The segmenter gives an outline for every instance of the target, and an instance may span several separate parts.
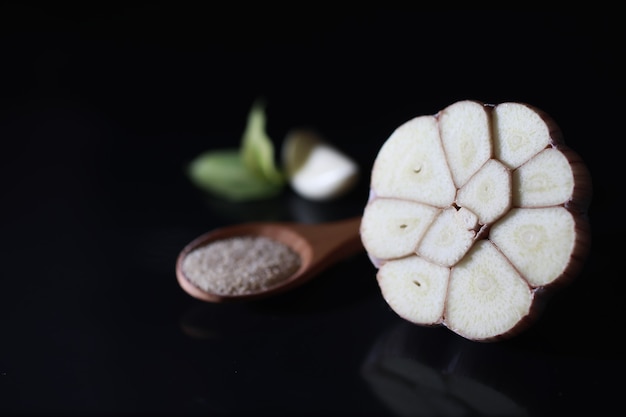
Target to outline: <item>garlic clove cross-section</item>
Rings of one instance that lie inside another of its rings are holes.
[[[439,133],[437,118],[433,116],[423,116],[409,121],[405,124],[399,127],[383,145],[378,154],[371,173],[371,187],[379,197],[387,197],[404,199],[443,208],[451,205],[454,201],[456,191],[446,159]]]
[[[442,211],[439,215],[430,225],[423,238],[420,242],[416,253],[420,256],[434,263],[448,267],[455,265],[465,254],[472,245],[476,232],[468,225],[476,222],[460,216],[455,208],[451,207]],[[468,216],[473,215],[468,210]]]
[[[376,198],[368,207],[368,222],[362,222],[360,231],[362,240],[369,241],[368,254],[375,259],[387,259],[404,257],[414,253],[418,244],[439,210],[433,207],[412,201],[399,199]]]
[[[558,126],[544,111],[525,103],[510,102],[494,105],[472,100],[463,100],[453,104],[434,115],[419,116],[398,127],[382,145],[372,167],[370,193],[361,221],[361,240],[377,271],[377,280],[384,299],[399,316],[418,325],[442,325],[470,340],[491,341],[512,336],[532,324],[540,297],[579,274],[589,250],[590,234],[587,212],[592,195],[591,176],[581,157],[565,144]]]
[[[469,339],[486,339],[511,331],[528,313],[533,301],[532,290],[516,270],[489,240],[478,240],[472,250],[451,272],[444,315],[448,328]]]

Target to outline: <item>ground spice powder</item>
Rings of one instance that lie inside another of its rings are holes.
[[[183,272],[189,281],[205,291],[221,295],[242,295],[257,292],[271,287],[286,279],[299,269],[301,262],[299,255],[285,244],[264,236],[239,236],[211,242],[190,252],[184,259],[182,265]]]

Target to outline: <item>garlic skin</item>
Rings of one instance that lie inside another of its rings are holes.
[[[288,133],[282,147],[282,161],[289,183],[296,193],[307,199],[317,201],[326,201],[338,198],[352,190],[359,180],[360,172],[358,164],[352,159],[336,148],[312,130],[298,129]]]

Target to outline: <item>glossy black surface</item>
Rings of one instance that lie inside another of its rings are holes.
[[[0,122],[2,186],[0,310],[0,415],[7,415],[437,415],[563,415],[582,412],[614,414],[622,406],[624,385],[623,221],[621,217],[624,72],[624,28],[616,10],[580,14],[429,12],[391,7],[348,9],[289,8],[266,16],[261,6],[224,11],[160,2],[78,6],[7,2],[0,4]],[[177,285],[174,269],[177,253],[193,238],[216,227],[252,220],[328,221],[360,214],[367,198],[369,170],[379,148],[395,127],[415,116],[434,113],[455,101],[468,98],[487,102],[524,101],[551,113],[563,130],[567,143],[583,157],[593,175],[595,195],[590,211],[593,234],[592,252],[578,279],[551,299],[539,321],[528,331],[509,341],[487,344],[467,341],[442,328],[422,328],[405,323],[390,310],[378,292],[374,269],[364,253],[341,262],[301,288],[274,299],[242,304],[209,304],[193,299]],[[203,150],[238,146],[250,104],[261,95],[268,101],[268,132],[278,145],[290,127],[314,126],[360,163],[364,174],[357,190],[333,203],[312,203],[287,191],[274,200],[245,204],[226,203],[198,192],[184,175],[184,164]]]

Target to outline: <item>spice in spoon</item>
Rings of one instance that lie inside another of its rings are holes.
[[[222,295],[242,295],[262,291],[276,285],[285,280],[300,268],[301,261],[300,256],[288,246],[273,239],[263,236],[253,236],[249,235],[227,238],[211,242],[192,251],[183,259],[182,270],[186,278],[201,289],[210,293]]]

